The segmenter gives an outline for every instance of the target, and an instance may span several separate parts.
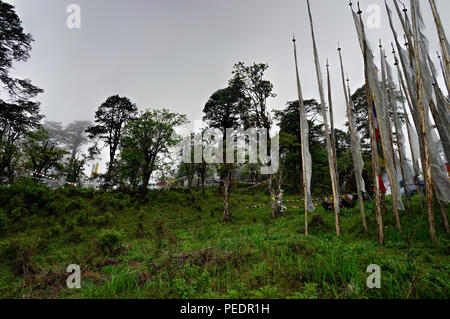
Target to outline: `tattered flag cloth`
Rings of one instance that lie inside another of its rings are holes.
[[[374,101],[377,119],[379,133],[383,151],[383,155],[386,166],[385,166],[390,180],[393,199],[396,203],[397,208],[400,210],[405,210],[402,201],[399,181],[398,180],[398,176],[394,166],[393,152],[390,141],[389,133],[389,129],[387,126],[387,113],[385,92],[382,89],[377,75],[375,63],[371,57],[373,54],[369,44],[365,39],[363,35],[363,32],[358,15],[352,9],[352,12],[357,32],[360,38],[361,47],[362,53],[367,55],[368,68],[367,72],[369,77],[370,86],[372,90]],[[382,72],[383,71],[383,64],[382,67]]]
[[[423,19],[421,14],[419,1],[413,0],[414,13],[417,18],[418,22],[416,33],[417,32],[419,46],[418,48],[419,56],[418,54],[420,72],[421,76],[424,110],[425,123],[428,140],[429,155],[431,170],[432,180],[435,187],[436,195],[437,199],[446,202],[450,202],[450,183],[444,162],[440,154],[439,150],[441,146],[441,142],[437,135],[430,118],[430,109],[432,103],[436,104],[436,98],[433,87],[433,80],[427,59],[429,55],[429,50],[428,41],[422,31],[424,27]],[[415,117],[416,128],[420,132],[420,127],[418,119],[419,110],[418,105],[416,83],[416,70],[414,64],[408,62],[408,55],[403,58],[406,59],[405,67],[410,69],[406,73],[410,73],[410,76],[414,110],[413,117]],[[412,28],[407,15],[405,17],[410,34],[412,34]],[[414,69],[410,68],[413,64]],[[420,134],[417,135],[421,138]]]
[[[297,83],[298,94],[299,102],[300,126],[302,158],[303,172],[304,184],[305,196],[307,203],[307,211],[314,211],[315,209],[311,196],[310,188],[312,172],[312,160],[309,148],[309,127],[306,115],[305,109],[298,68],[297,52],[295,40],[294,38],[294,53],[296,69]]]
[[[319,91],[323,123],[327,153],[329,168],[330,175],[333,193],[336,199],[335,204],[335,213],[339,215],[339,197],[337,175],[336,169],[333,160],[333,152],[330,138],[328,122],[327,115],[327,107],[325,101],[323,85],[321,69],[318,53],[315,36],[313,22],[309,0],[307,0],[308,11],[309,15],[311,31],[311,35],[313,44],[313,49],[315,64],[318,85]],[[339,235],[339,228],[337,230]],[[337,229],[338,225],[339,225],[337,221]]]

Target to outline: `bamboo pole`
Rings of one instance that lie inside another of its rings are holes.
[[[366,82],[366,94],[368,106],[369,128],[371,140],[371,144],[372,154],[374,182],[375,194],[375,210],[377,221],[378,230],[379,242],[382,246],[384,244],[384,240],[382,218],[381,208],[382,196],[380,186],[380,169],[378,159],[378,151],[376,143],[376,136],[375,132],[373,114],[373,110],[374,100],[372,94],[372,90],[369,78],[368,68],[367,53],[368,49],[367,47],[367,43],[365,39],[364,29],[362,30],[363,34],[362,49],[364,57],[365,80]],[[361,14],[362,12],[359,8],[358,13],[360,17],[360,22],[362,26],[362,21]],[[350,1],[350,7],[352,7],[352,2]]]
[[[397,0],[392,0],[394,4],[404,32],[407,43],[411,45],[407,45],[408,52],[409,52],[411,57],[415,56],[414,55],[412,43],[413,45],[413,41],[412,36],[409,32],[406,23],[405,19],[403,17],[399,6]],[[405,6],[403,10],[403,11],[406,17],[407,11],[406,7]]]
[[[322,82],[322,76],[321,72],[320,65],[314,31],[313,20],[309,0],[307,0],[308,9],[313,47],[318,85],[319,89],[322,112],[323,121],[325,133],[326,147],[327,147],[328,159],[331,181],[333,194],[335,221],[336,236],[339,236],[341,231],[340,226],[340,215],[339,198],[340,196],[337,189],[337,183],[335,167],[333,161],[333,153],[331,148],[331,144],[327,117],[325,100],[323,87]]]
[[[417,93],[419,112],[419,120],[424,152],[422,165],[423,169],[425,182],[427,203],[427,209],[430,232],[430,239],[433,244],[435,241],[435,228],[433,204],[433,186],[431,174],[430,156],[429,152],[427,130],[425,119],[425,108],[423,98],[421,74],[419,59],[419,48],[417,19],[416,14],[415,1],[411,0],[414,44],[414,54],[416,70],[416,77]]]
[[[413,148],[412,138],[410,130],[411,123],[409,119],[409,116],[406,110],[405,103],[403,99],[403,93],[402,96],[402,105],[404,114],[406,119],[407,126],[408,142],[409,140],[410,149],[413,159],[412,158],[414,173],[416,178],[420,175],[420,171],[417,160],[413,156],[414,153]],[[407,100],[409,107],[412,113],[412,105],[411,100],[408,94],[399,65],[396,55],[395,57],[395,64],[397,68],[398,74],[398,78]],[[420,210],[423,211],[423,205],[422,192],[419,184],[417,187],[419,196]],[[395,54],[395,49],[394,52],[394,56]],[[402,90],[399,91],[402,92]]]
[[[429,0],[436,26],[440,44],[442,52],[442,56],[444,60],[444,64],[443,62],[445,72],[444,73],[447,90],[448,94],[450,94],[450,91],[448,86],[450,82],[450,53],[448,50],[448,44],[447,40],[436,5],[434,0]]]
[[[355,136],[356,132],[355,133],[354,127],[352,111],[350,101],[350,94],[351,96],[349,85],[346,86],[345,81],[343,61],[342,56],[341,50],[340,46],[338,49],[340,61],[342,82],[346,104],[347,110],[347,114],[349,122],[349,129],[351,137],[352,143],[356,140]],[[355,176],[360,207],[360,211],[364,233],[368,233],[365,211],[365,207],[361,188],[361,184],[358,176],[356,173],[356,166],[355,169]],[[372,157],[372,163],[373,167],[377,167],[376,166],[377,157]],[[383,230],[382,227],[378,229],[381,230],[381,235]]]
[[[377,116],[377,121],[379,130],[378,130],[381,137],[381,141],[383,149],[383,153],[386,160],[388,147],[385,143],[385,134],[390,132],[386,132],[382,129],[381,112],[381,108],[377,99],[373,99],[376,111],[379,116]],[[397,199],[392,190],[392,208],[394,216],[396,222],[396,226],[400,232],[402,231],[399,214],[398,212]],[[364,53],[365,53],[366,64],[367,62],[367,44],[365,34],[364,25],[362,19],[362,12],[359,7],[359,1],[358,3],[358,13],[360,21],[363,37],[365,49]],[[392,188],[394,184],[394,174],[397,172],[392,172],[388,165],[386,165],[386,169],[390,182]],[[370,89],[373,91],[373,88]],[[395,162],[395,159],[392,160]]]
[[[450,95],[450,91],[449,87],[450,83],[448,82],[446,78],[446,74],[442,59],[438,52],[438,59],[440,63],[441,71],[445,81],[445,84],[447,88],[447,94]],[[447,105],[450,109],[450,105],[447,104]]]
[[[405,200],[408,212],[411,213],[411,205],[409,199],[409,192],[407,184],[405,177],[406,177],[404,170],[405,159],[403,157],[401,150],[402,145],[400,144],[399,137],[399,131],[401,128],[398,117],[397,108],[397,103],[393,95],[395,91],[395,87],[390,78],[388,78],[388,84],[389,88],[388,93],[389,101],[393,110],[393,118],[395,131],[397,136],[396,141],[398,153],[399,158],[400,170],[403,180],[403,184],[405,196]],[[384,57],[386,64],[386,57]]]
[[[386,59],[385,52],[383,48],[380,38],[379,43],[380,52],[382,75],[382,81],[381,83],[382,87],[382,91],[388,93],[388,99],[391,106],[392,108],[392,102],[390,97],[386,86],[387,80],[386,71],[387,73],[385,59]],[[389,122],[387,126],[388,131],[387,134],[389,135],[389,139],[391,147],[393,162],[396,173],[398,172],[397,164],[395,160],[396,159],[394,145],[393,138],[393,134],[391,126],[390,118],[389,113],[389,108],[387,108],[387,113]]]
[[[299,75],[297,54],[296,41],[294,36],[293,40],[294,47],[294,53],[296,72],[297,87],[299,104],[300,126],[301,145],[302,159],[302,165],[303,175],[302,173],[303,181],[304,198],[305,212],[305,235],[308,235],[308,201],[309,199],[307,193],[306,172],[306,168],[305,157],[306,159],[304,140],[305,142],[304,135],[303,119],[304,111],[304,106],[302,94],[301,84]]]
[[[420,127],[419,126],[417,113],[413,108],[416,101],[413,102],[413,96],[415,96],[415,93],[411,84],[409,80],[405,82],[401,70],[397,61],[397,66],[398,76],[400,81],[407,100],[409,108],[411,112],[416,128]],[[402,13],[396,0],[392,0],[394,4],[404,32],[405,44],[404,44],[409,54],[410,58],[410,64],[414,59],[413,44],[410,33],[406,25],[407,11],[406,7],[404,6],[403,10],[405,17],[402,16]],[[406,77],[408,67],[405,59],[401,58],[400,61]],[[390,21],[393,34],[394,35],[396,44],[400,52],[401,48],[396,35],[396,33],[392,24],[392,21]],[[420,207],[421,211],[423,211],[422,189],[418,186],[419,193]],[[423,146],[421,140],[419,144],[420,150],[420,159],[423,163]],[[416,178],[418,177],[420,172],[418,167],[416,164],[415,170]],[[387,11],[389,9],[386,3]],[[412,64],[410,68],[414,68]],[[419,134],[419,141],[421,137]],[[410,140],[410,147],[411,145],[411,138]]]
[[[336,186],[338,194],[340,194],[339,175],[337,164],[336,143],[335,133],[334,120],[333,107],[332,96],[331,81],[330,76],[328,58],[327,60],[327,65],[326,63],[327,73],[327,82],[328,92],[329,114],[330,118],[331,140],[331,145],[333,153],[333,159],[334,167],[336,174],[337,185]]]

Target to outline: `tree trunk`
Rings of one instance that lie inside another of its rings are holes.
[[[277,217],[278,210],[277,208],[276,195],[274,190],[273,181],[273,175],[270,175],[269,178],[268,185],[271,201],[271,214],[273,218]]]
[[[224,183],[224,204],[223,221],[225,222],[229,222],[230,217],[229,206],[229,200],[231,192],[231,183],[232,171],[228,164],[227,166],[226,164],[226,177]]]
[[[205,189],[205,175],[203,172],[201,175],[201,180],[202,194],[204,195],[206,194]]]

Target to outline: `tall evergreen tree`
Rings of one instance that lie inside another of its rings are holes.
[[[9,75],[14,62],[26,62],[30,56],[31,44],[33,40],[31,34],[25,33],[22,27],[22,23],[20,19],[17,15],[12,5],[0,1],[0,82],[3,87],[3,91],[0,90],[0,182],[13,182],[15,173],[14,160],[19,150],[17,144],[20,139],[24,136],[26,132],[37,127],[42,119],[40,112],[39,103],[32,100],[43,90],[33,85],[29,79],[19,79]]]
[[[108,169],[105,178],[105,184],[107,185],[111,182],[115,159],[121,140],[124,126],[128,121],[132,120],[136,117],[137,111],[137,106],[127,98],[115,95],[110,97],[103,103],[99,107],[95,114],[95,125],[88,128],[86,131],[90,139],[97,139],[103,141],[105,146],[109,147],[109,160]],[[92,155],[93,154],[100,152],[96,144],[95,146],[90,149]]]

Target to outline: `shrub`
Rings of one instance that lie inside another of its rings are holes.
[[[17,275],[22,275],[30,273],[33,273],[35,269],[35,265],[32,258],[37,252],[38,242],[33,238],[29,237],[24,234],[20,234],[18,237],[12,238],[0,243],[0,253],[1,259],[11,266],[13,271]]]
[[[105,221],[107,224],[111,224],[113,220],[113,215],[111,213],[107,212],[108,213],[105,213],[104,217]]]
[[[75,217],[75,221],[76,225],[85,225],[88,221],[88,216],[86,212],[87,211],[82,211]]]
[[[108,212],[104,214],[106,215],[102,215],[92,219],[92,222],[98,226],[103,226],[111,224],[113,219],[113,215],[110,213]]]
[[[0,233],[5,230],[6,230],[7,226],[9,221],[7,216],[4,212],[0,212]]]
[[[112,197],[114,198],[110,198],[109,203],[109,205],[113,208],[120,208],[121,204],[120,200],[117,200],[119,199]]]
[[[10,212],[10,216],[13,220],[17,220],[21,218],[23,214],[23,208],[19,207],[18,207],[14,209]]]
[[[80,210],[82,207],[82,205],[77,201],[70,201],[65,208],[65,212],[68,213],[69,213],[76,210]]]
[[[103,216],[99,216],[95,218],[93,218],[93,223],[99,226],[104,226],[106,224],[105,219],[105,217]]]
[[[61,225],[58,225],[54,226],[51,230],[51,235],[52,237],[60,235],[63,231],[63,229]]]
[[[114,250],[120,246],[122,242],[123,236],[122,232],[112,229],[105,229],[101,231],[100,232],[98,238],[100,245],[100,247],[103,251],[104,252],[112,254]]]

